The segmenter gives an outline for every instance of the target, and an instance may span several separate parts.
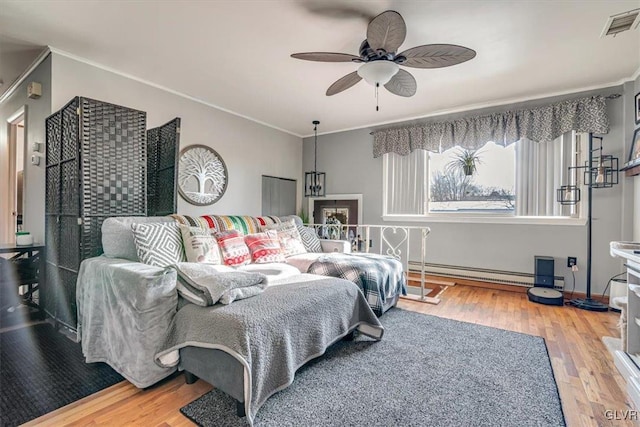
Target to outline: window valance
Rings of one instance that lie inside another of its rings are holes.
[[[457,145],[469,149],[478,149],[491,140],[496,144],[506,146],[524,138],[537,142],[554,140],[564,133],[571,131],[605,134],[609,132],[609,122],[606,112],[606,101],[603,95],[564,101],[533,109],[504,112],[463,118],[455,120],[422,124],[414,124],[410,126],[377,130],[373,132],[374,137],[373,152],[375,158],[391,152],[405,156],[417,149],[432,151],[443,151]]]

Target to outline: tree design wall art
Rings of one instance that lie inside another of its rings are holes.
[[[213,204],[221,198],[226,190],[228,179],[227,169],[225,163],[216,151],[204,145],[194,145],[184,148],[180,154],[178,169],[178,187],[180,195],[188,202],[195,205],[204,206]]]

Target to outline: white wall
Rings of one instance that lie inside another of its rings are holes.
[[[567,276],[567,287],[571,288],[571,273],[566,267],[567,256],[578,256],[578,267],[576,291],[585,292],[586,246],[586,227],[570,225],[529,225],[461,223],[425,223],[432,231],[428,238],[427,262],[529,273],[533,273],[533,259],[535,255],[553,256],[556,260],[556,275]],[[382,224],[382,158],[374,159],[372,152],[373,141],[369,129],[358,130],[318,136],[318,170],[327,173],[327,194],[363,193],[363,220],[365,224]],[[627,184],[625,188],[621,185],[608,189],[594,190],[593,255],[593,270],[592,289],[595,294],[602,293],[609,277],[623,270],[620,261],[609,256],[609,241],[631,238],[631,227],[623,234],[623,216],[627,216],[631,225],[632,207],[622,207],[623,193],[632,192],[631,186]],[[608,112],[611,123],[611,130],[604,140],[605,152],[623,159],[625,155],[623,140],[623,112],[624,97],[608,101]],[[561,100],[586,96],[594,93],[583,93],[515,105],[510,108],[515,109],[547,104]],[[303,170],[311,170],[313,162],[313,138],[304,138]],[[473,115],[509,109],[508,106],[465,113]],[[621,93],[624,87],[615,87],[598,93]],[[446,120],[466,114],[461,114],[437,117],[432,120]],[[415,254],[411,259],[418,259]]]
[[[300,163],[302,155],[301,139],[291,135],[131,79],[54,53],[52,67],[53,88],[52,93],[52,107],[55,112],[75,96],[84,96],[140,110],[147,112],[147,127],[151,128],[163,124],[176,117],[181,117],[180,147],[197,144],[208,145],[218,152],[226,163],[229,175],[228,187],[222,198],[212,206],[200,207],[188,204],[178,195],[178,213],[191,215],[214,214],[228,214],[257,215],[261,213],[261,174],[270,175],[298,180],[298,208],[300,204],[302,188]],[[221,81],[212,80],[210,84],[226,84]]]
[[[7,191],[4,186],[8,181],[8,146],[7,119],[21,108],[26,106],[25,123],[25,137],[24,180],[25,189],[24,200],[24,230],[31,232],[36,242],[44,242],[44,231],[45,163],[43,158],[38,166],[32,165],[30,160],[32,155],[31,142],[45,142],[45,118],[51,114],[51,59],[49,55],[19,86],[12,95],[0,105],[0,190],[2,194],[0,200],[4,205]],[[27,94],[27,85],[33,81],[42,83],[42,96],[38,99],[28,99]],[[6,217],[3,208],[0,212],[0,224],[4,224],[11,219]]]

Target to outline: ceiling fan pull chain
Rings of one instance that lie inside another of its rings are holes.
[[[379,97],[378,95],[379,83],[376,83],[375,88],[376,107],[376,111],[379,111]]]

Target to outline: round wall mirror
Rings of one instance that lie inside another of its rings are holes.
[[[178,167],[178,186],[179,194],[190,204],[201,206],[205,206],[213,204],[223,196],[226,190],[228,181],[228,174],[226,166],[223,160],[216,151],[207,146],[201,145],[191,145],[183,149],[180,153]]]

